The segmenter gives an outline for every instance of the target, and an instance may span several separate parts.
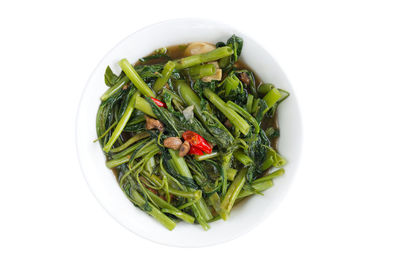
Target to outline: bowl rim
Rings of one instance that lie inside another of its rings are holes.
[[[299,100],[293,89],[292,83],[277,60],[269,53],[265,46],[260,44],[255,38],[244,33],[239,29],[223,22],[213,19],[208,19],[192,17],[188,17],[186,18],[178,18],[159,21],[148,25],[139,29],[128,35],[115,44],[99,61],[94,68],[85,84],[85,86],[81,93],[77,111],[75,117],[75,147],[80,168],[87,185],[90,191],[96,200],[100,205],[113,219],[130,232],[145,239],[158,244],[171,247],[202,247],[218,245],[231,241],[241,236],[246,234],[260,225],[271,214],[279,207],[289,192],[293,184],[293,179],[289,183],[286,190],[281,197],[281,200],[274,206],[269,214],[264,214],[261,219],[254,223],[249,227],[239,233],[231,235],[230,237],[200,245],[181,245],[173,243],[164,242],[150,238],[139,231],[136,231],[130,228],[117,218],[103,203],[103,202],[95,192],[88,179],[82,162],[78,140],[78,123],[80,114],[82,110],[82,103],[86,92],[89,88],[90,82],[103,61],[117,48],[133,36],[150,29],[167,23],[194,22],[209,24],[213,24],[220,27],[225,27],[234,30],[236,34],[240,36],[244,39],[249,39],[267,52],[271,60],[284,75],[290,88],[290,95],[294,100],[293,105],[297,106],[296,110],[298,113],[298,130],[297,155],[296,164],[294,164],[292,176],[296,176],[296,174],[300,165],[303,145],[303,127],[301,110]]]

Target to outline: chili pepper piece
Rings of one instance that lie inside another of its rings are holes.
[[[200,149],[194,146],[191,146],[188,154],[193,155],[204,155],[203,151]]]
[[[163,102],[155,98],[151,97],[150,97],[156,105],[160,107],[167,108],[166,104]]]
[[[212,152],[212,146],[200,135],[192,131],[187,131],[183,133],[182,137],[191,144],[192,148],[193,146],[197,148],[198,148],[202,151],[208,154]]]

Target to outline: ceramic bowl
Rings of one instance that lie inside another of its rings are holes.
[[[76,123],[76,141],[79,159],[82,171],[92,192],[98,201],[113,218],[132,232],[140,236],[161,244],[184,247],[197,247],[211,245],[231,240],[247,232],[265,220],[279,204],[285,196],[292,181],[300,158],[301,138],[301,120],[297,100],[289,81],[282,69],[267,51],[247,35],[227,25],[212,21],[199,19],[177,19],[163,22],[149,26],[130,35],[115,46],[99,63],[90,77],[82,95]],[[290,92],[291,96],[280,105],[278,110],[281,135],[279,142],[279,151],[287,159],[288,163],[285,167],[286,172],[284,176],[275,180],[275,185],[265,192],[264,196],[256,195],[247,199],[233,209],[228,221],[217,221],[210,224],[211,230],[205,231],[198,225],[192,225],[185,223],[179,223],[173,231],[169,231],[151,217],[132,205],[121,190],[112,172],[105,165],[105,158],[98,143],[91,142],[96,138],[95,120],[98,107],[100,103],[99,98],[106,89],[104,82],[104,71],[109,64],[116,73],[121,72],[117,62],[122,58],[127,58],[131,63],[161,47],[197,41],[203,41],[214,43],[227,40],[233,33],[244,39],[244,46],[242,52],[241,59],[253,69],[262,81],[271,83]]]

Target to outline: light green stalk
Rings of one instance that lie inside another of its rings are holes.
[[[162,212],[171,214],[189,223],[193,224],[195,219],[195,218],[188,214],[183,212],[167,202],[161,198],[157,195],[150,191],[148,191],[148,192],[150,196],[157,205],[161,208],[162,208]]]
[[[242,116],[246,119],[254,126],[255,130],[255,134],[258,134],[260,130],[260,129],[259,125],[257,121],[251,114],[241,107],[235,103],[231,101],[229,101],[228,100],[227,105]]]
[[[148,203],[151,209],[150,211],[145,210],[146,212],[157,220],[169,230],[173,230],[174,229],[176,225],[174,221],[173,221],[156,207],[152,204]],[[140,207],[145,206],[146,202],[143,198],[136,190],[132,190],[132,195],[130,198],[132,202],[133,202]]]
[[[130,79],[126,76],[121,79],[114,85],[107,90],[101,97],[101,101],[105,101],[106,100],[110,97],[115,93],[121,89],[129,80]]]
[[[154,143],[150,145],[151,142],[149,142],[144,146],[135,154],[134,159],[136,158],[140,158],[141,157],[149,154],[154,152],[155,151],[159,151],[159,147]],[[152,141],[155,141],[154,138]]]
[[[254,113],[257,111],[260,100],[260,98],[256,98],[253,102],[251,113],[253,114]]]
[[[208,76],[214,75],[216,72],[216,68],[214,64],[207,64],[203,65],[199,65],[195,66],[189,68],[189,74],[192,79],[199,79]]]
[[[240,149],[241,150],[236,150],[233,154],[234,157],[245,166],[248,166],[252,164],[253,162],[253,160],[248,156]]]
[[[233,49],[227,46],[223,47],[221,47],[211,51],[207,53],[195,55],[176,60],[175,61],[176,65],[176,69],[178,69],[178,70],[190,67],[204,63],[214,61],[224,57],[231,56],[229,55],[233,54]]]
[[[247,99],[246,108],[248,112],[248,113],[252,113],[252,109],[254,97],[253,95],[249,94]]]
[[[242,198],[262,192],[272,187],[273,185],[273,180],[269,180],[259,181],[257,180],[252,183],[251,187],[247,185],[244,186],[243,189],[238,196],[237,199],[242,199]]]
[[[199,119],[204,123],[205,121],[204,115],[202,114],[201,107],[201,101],[197,94],[196,94],[184,80],[179,80],[175,82],[175,84],[180,95],[182,99],[183,99],[187,106],[194,106],[194,112]]]
[[[147,143],[151,143],[150,142],[154,143],[155,141],[147,138],[143,140],[140,140],[142,141],[136,143],[129,147],[124,150],[110,156],[114,159],[118,159],[127,155],[132,154],[132,152],[136,150],[139,147]]]
[[[116,167],[127,162],[129,162],[130,156],[131,155],[127,155],[122,157],[121,157],[117,159],[113,159],[106,162],[106,166],[111,169],[112,168]]]
[[[198,200],[202,197],[202,193],[201,190],[197,190],[192,192],[188,192],[179,190],[169,187],[168,191],[173,195],[179,196],[182,197],[189,199]],[[163,183],[160,178],[153,174],[151,175],[145,171],[142,173],[146,173],[146,177],[153,182],[156,186],[160,187],[163,186]]]
[[[136,101],[135,108],[150,116],[155,118],[156,116],[153,112],[150,104],[143,98],[139,96],[136,99]]]
[[[222,163],[221,162],[223,174],[222,189],[222,195],[223,197],[226,193],[227,189],[228,182],[227,184],[228,178],[228,170],[230,167],[232,155],[233,154],[232,152],[228,152],[223,155],[221,159]]]
[[[260,168],[263,172],[272,166],[279,168],[283,166],[287,163],[287,161],[273,149],[271,147],[267,147],[267,153],[265,161],[261,164]]]
[[[221,205],[220,198],[217,192],[213,193],[209,198],[210,199],[208,199],[211,204],[216,212],[219,214],[221,211]]]
[[[199,155],[195,155],[195,160],[200,161],[201,161],[217,157],[218,155],[219,157],[219,153],[217,152],[213,152],[209,154]]]
[[[195,203],[192,207],[198,221],[202,226],[205,230],[209,228],[208,226],[205,222],[212,219],[213,217],[205,202],[203,198],[200,199],[200,200]],[[171,149],[169,149],[169,152],[172,158],[172,161],[174,166],[180,175],[191,178],[193,178],[188,166],[187,165],[185,161],[184,157],[179,157],[178,153],[179,152]],[[194,191],[194,189],[189,189],[189,191]],[[196,215],[197,211],[199,213]]]
[[[150,134],[147,132],[143,132],[139,133],[130,138],[130,139],[120,146],[116,148],[111,149],[110,152],[115,153],[119,152],[127,148],[136,142],[145,138],[149,136]]]
[[[230,212],[238,196],[244,185],[246,178],[247,168],[243,168],[235,178],[231,185],[230,186],[221,204],[221,211],[220,215],[223,220],[227,220]]]
[[[233,181],[237,173],[237,170],[232,168],[228,168],[227,171],[227,178],[229,181]]]
[[[277,88],[273,88],[263,97],[265,98],[263,98],[266,103],[268,107],[267,111],[268,110],[282,97],[280,96],[282,96]],[[266,112],[265,110],[264,112]]]
[[[153,88],[156,92],[160,91],[167,82],[171,75],[175,67],[175,62],[171,61],[168,61],[165,65],[163,69],[161,74],[162,76],[157,79],[153,87]]]
[[[282,168],[280,169],[279,169],[263,177],[257,179],[256,181],[259,182],[263,182],[269,180],[271,180],[283,175],[285,172],[286,171]]]
[[[276,87],[274,85],[270,83],[265,83],[267,84],[262,84],[258,87],[257,91],[259,95],[264,96],[271,90]]]
[[[150,173],[152,173],[156,166],[156,164],[154,156],[150,158],[146,163],[144,167],[144,171],[145,170]]]
[[[126,75],[143,95],[150,97],[156,97],[154,93],[147,85],[133,67],[129,62],[127,59],[123,59],[119,61],[119,65]]]

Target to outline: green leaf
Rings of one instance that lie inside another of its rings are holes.
[[[155,54],[153,55],[147,56],[139,59],[140,62],[145,62],[156,59],[164,59],[166,61],[171,59],[168,55],[164,54]]]
[[[135,67],[135,69],[138,73],[142,79],[144,79],[147,83],[147,79],[152,78],[157,78],[162,76],[161,73],[163,66],[162,64],[155,64],[153,65],[140,65]]]
[[[218,94],[221,92],[225,92],[219,96],[225,101],[231,101],[241,106],[245,106],[247,102],[248,95],[248,91],[244,89],[243,83],[240,80],[237,76],[240,72],[236,71],[231,71],[226,77],[218,86]]]
[[[231,56],[220,59],[219,62],[220,67],[224,69],[228,69],[232,67],[232,66],[239,58],[240,57],[243,46],[243,39],[235,35],[232,35],[228,40],[226,44],[228,46],[232,48],[234,52]],[[217,43],[220,45],[221,42]]]
[[[241,54],[241,53],[243,46],[243,39],[235,35],[233,35],[228,39],[227,44],[228,45],[232,47],[234,51],[234,53],[232,56],[233,63],[236,62]]]
[[[169,92],[165,92],[163,96],[164,101],[166,104],[169,111],[173,112],[174,110],[172,106],[172,97],[170,93]]]
[[[267,104],[266,103],[263,99],[260,99],[258,103],[258,106],[255,113],[255,117],[257,121],[257,122],[261,123],[262,120],[265,114],[265,112],[268,108]]]
[[[114,85],[118,80],[118,76],[114,74],[110,67],[108,65],[104,74],[105,84],[110,87]]]

